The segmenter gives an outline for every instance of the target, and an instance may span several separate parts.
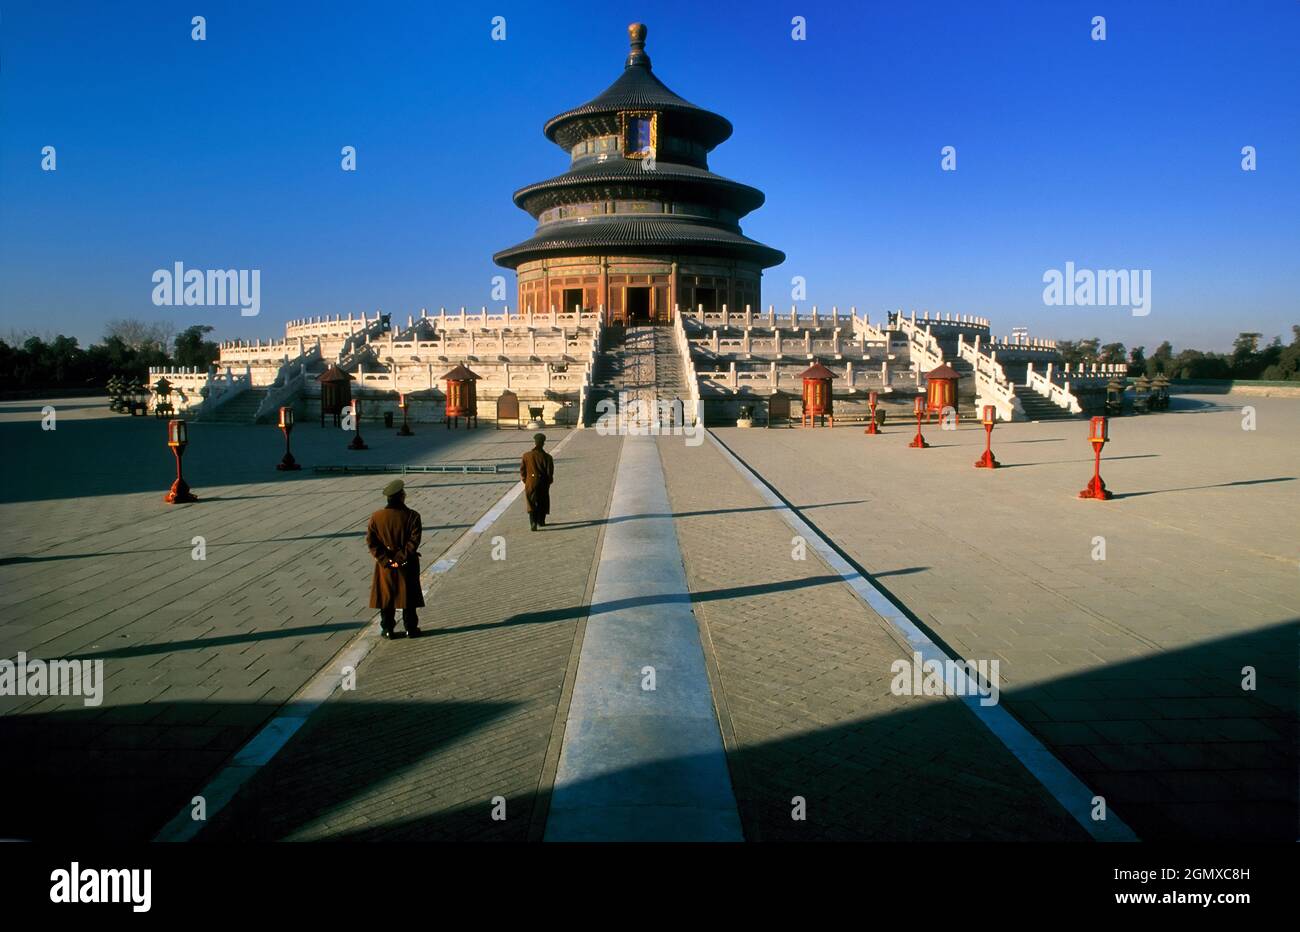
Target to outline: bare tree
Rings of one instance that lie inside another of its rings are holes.
[[[106,341],[116,337],[125,345],[134,350],[156,349],[166,352],[170,345],[175,329],[174,325],[168,321],[150,322],[133,319],[114,319],[107,322],[104,335]]]

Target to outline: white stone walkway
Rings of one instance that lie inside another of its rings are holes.
[[[623,446],[545,833],[547,841],[742,841],[742,831],[666,491],[664,475],[654,437],[627,437]]]

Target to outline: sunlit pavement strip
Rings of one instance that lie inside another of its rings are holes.
[[[283,749],[312,713],[332,695],[341,682],[342,670],[349,667],[356,669],[380,640],[377,625],[380,613],[376,613],[369,624],[284,705],[282,711],[263,727],[197,795],[204,799],[207,821],[193,819],[191,806],[185,806],[163,827],[154,840],[179,842],[192,840],[212,818],[226,806],[245,783]],[[426,572],[430,577],[449,572],[474,542],[523,492],[523,483],[515,483],[476,523],[447,548]],[[552,448],[552,453],[558,453],[578,431],[568,430],[561,441]],[[421,590],[427,594],[427,586]]]
[[[654,437],[627,437],[623,445],[544,837],[548,841],[742,841],[743,835],[667,495],[664,475]],[[648,666],[653,668],[655,690],[642,689]]]
[[[1021,763],[1075,820],[1097,841],[1138,841],[1136,834],[1112,812],[1108,812],[1105,821],[1094,821],[1091,816],[1095,794],[1009,713],[1000,706],[981,706],[978,693],[958,667],[954,684],[967,708]],[[869,608],[897,631],[910,648],[920,654],[923,662],[954,659],[918,627],[879,590],[835,550],[826,539],[792,509],[752,470],[709,430],[708,439],[750,484],[852,589]]]

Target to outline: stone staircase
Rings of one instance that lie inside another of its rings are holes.
[[[207,423],[231,423],[252,424],[257,411],[268,392],[267,387],[250,387],[217,408],[212,414],[202,416],[200,420]]]
[[[654,371],[656,396],[660,400],[674,401],[679,399],[685,402],[689,393],[681,358],[670,327],[652,327],[655,363]]]
[[[1016,396],[1019,400],[1028,421],[1075,420],[1077,416],[1053,403],[1032,388],[1022,384],[1014,384],[1013,388]]]
[[[1047,399],[1032,388],[1024,384],[1027,376],[1027,368],[1024,362],[1008,361],[1000,360],[1004,373],[1011,384],[1015,395],[1019,400],[1027,421],[1045,421],[1075,419],[1076,416]],[[971,363],[957,354],[956,342],[954,339],[951,343],[953,350],[952,355],[948,354],[947,344],[943,341],[939,341],[945,353],[945,361],[962,376],[963,380],[973,379],[973,367]],[[972,410],[971,414],[977,416],[980,412]]]
[[[613,324],[602,331],[602,344],[597,355],[592,374],[592,385],[587,397],[588,409],[585,413],[586,424],[593,424],[599,413],[597,406],[601,401],[611,399],[617,401],[619,390],[623,382],[626,359],[626,329]]]
[[[608,398],[616,403],[640,402],[642,413],[652,419],[656,401],[669,402],[688,399],[688,391],[681,361],[674,344],[672,329],[662,326],[642,326],[629,328],[609,327],[604,332],[602,348],[597,358],[589,400],[588,422],[593,424],[600,413],[596,405]]]
[[[647,423],[652,420],[653,404],[656,397],[654,337],[654,328],[647,326],[627,327],[621,353],[621,372],[615,387],[620,398],[620,414],[635,419],[630,423]],[[632,407],[634,402],[639,402],[639,417]]]

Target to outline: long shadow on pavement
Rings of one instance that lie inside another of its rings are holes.
[[[1003,688],[1002,702],[1145,840],[1293,841],[1297,816],[1296,619],[1275,626],[1026,686]],[[788,738],[740,748],[728,758],[747,836],[752,839],[1011,839],[1084,836],[1065,814],[1024,797],[1040,793],[1012,761],[989,768],[1002,752],[973,758],[957,739],[978,727],[959,703],[947,701],[879,716],[809,728]],[[490,819],[493,786],[466,786],[463,772],[429,768],[429,757],[463,744],[517,707],[512,702],[370,702],[346,693],[326,703],[202,836],[226,840],[290,838],[302,834],[349,840],[408,839],[526,839],[538,794],[509,800],[509,820]],[[280,706],[268,702],[159,702],[0,715],[0,745],[7,750],[0,804],[0,838],[128,840],[151,838]],[[390,782],[403,781],[419,817],[395,804],[358,820],[347,811],[352,801]],[[467,749],[475,758],[503,755],[502,768],[516,766],[505,749],[490,743]],[[808,822],[791,821],[792,797],[807,799]],[[1246,666],[1254,671],[1254,689],[1242,688]],[[697,597],[729,598],[723,589]],[[681,768],[665,760],[665,777]],[[600,780],[625,780],[613,772]]]
[[[298,638],[341,631],[357,630],[367,626],[368,622],[352,622],[309,625],[271,630],[175,641],[163,641],[74,655],[71,659],[115,659],[173,653],[175,652],[291,638]]]
[[[0,805],[0,837],[44,841],[143,841],[151,839],[204,785],[253,732],[280,709],[275,703],[156,702],[140,705],[0,716],[0,745],[8,751]],[[342,804],[367,787],[415,766],[423,756],[466,738],[511,708],[511,703],[449,703],[327,703],[294,738],[312,742],[303,767],[286,774],[268,766],[258,774],[285,781],[270,785],[283,803],[247,812],[238,797],[231,807],[251,835],[281,838]]]
[[[1005,692],[1002,698],[1145,840],[1291,840],[1296,816],[1294,623]],[[1047,798],[1007,754],[972,756],[959,737],[978,727],[959,703],[943,703],[811,729],[788,738],[742,747],[728,758],[748,840],[974,840],[1087,839],[1079,825]],[[405,720],[428,721],[430,710],[400,705],[383,706],[373,735],[358,734],[346,702],[328,709],[326,725],[293,740],[307,743],[290,774],[280,774],[251,789],[229,826],[204,837],[269,839],[291,837],[301,826],[347,822],[348,800],[398,776],[387,743],[398,733],[417,746],[405,756],[417,760],[445,745],[445,721],[425,733]],[[484,786],[468,801],[413,817],[395,806],[367,824],[317,832],[317,836],[346,841],[523,839],[544,793],[508,799],[509,820],[492,821],[492,789]],[[612,770],[579,790],[591,799],[604,798],[610,785],[635,780],[646,787],[670,782],[689,770],[689,761],[665,760],[630,771]],[[1244,699],[1236,671],[1245,658],[1258,667],[1259,690]],[[807,821],[792,820],[792,799],[806,800]],[[458,775],[434,770],[428,779],[455,784]],[[1198,689],[1213,695],[1189,699],[1192,679]]]
[[[293,450],[303,469],[298,472],[277,472],[274,467],[285,451],[282,435],[275,426],[195,422],[189,425],[189,446],[184,458],[185,477],[200,499],[195,508],[207,502],[276,497],[264,492],[217,494],[216,489],[250,484],[281,483],[289,495],[310,494],[314,481],[339,477],[337,473],[312,473],[314,464],[340,462],[368,465],[400,463],[417,464],[448,460],[481,463],[512,463],[532,443],[521,437],[494,436],[487,431],[418,431],[415,439],[397,440],[393,431],[366,423],[362,429],[371,450],[356,452],[346,450],[347,433],[334,428],[304,427],[293,434]],[[153,492],[161,498],[175,478],[175,461],[165,442],[166,421],[110,415],[104,407],[105,417],[60,420],[56,430],[42,430],[38,419],[0,422],[0,447],[9,454],[0,472],[0,503]],[[484,457],[464,458],[464,447],[475,443],[510,447],[511,458],[488,456],[499,451],[483,449]],[[488,481],[508,483],[516,480],[504,477]]]
[[[615,524],[651,518],[678,518],[769,511],[776,510],[771,506],[746,506],[748,507],[716,509],[688,512],[660,513],[644,513],[614,516],[592,521],[576,522],[550,522],[546,526],[550,528],[576,528]],[[867,500],[849,500],[798,506],[800,510],[810,510],[868,503]]]

